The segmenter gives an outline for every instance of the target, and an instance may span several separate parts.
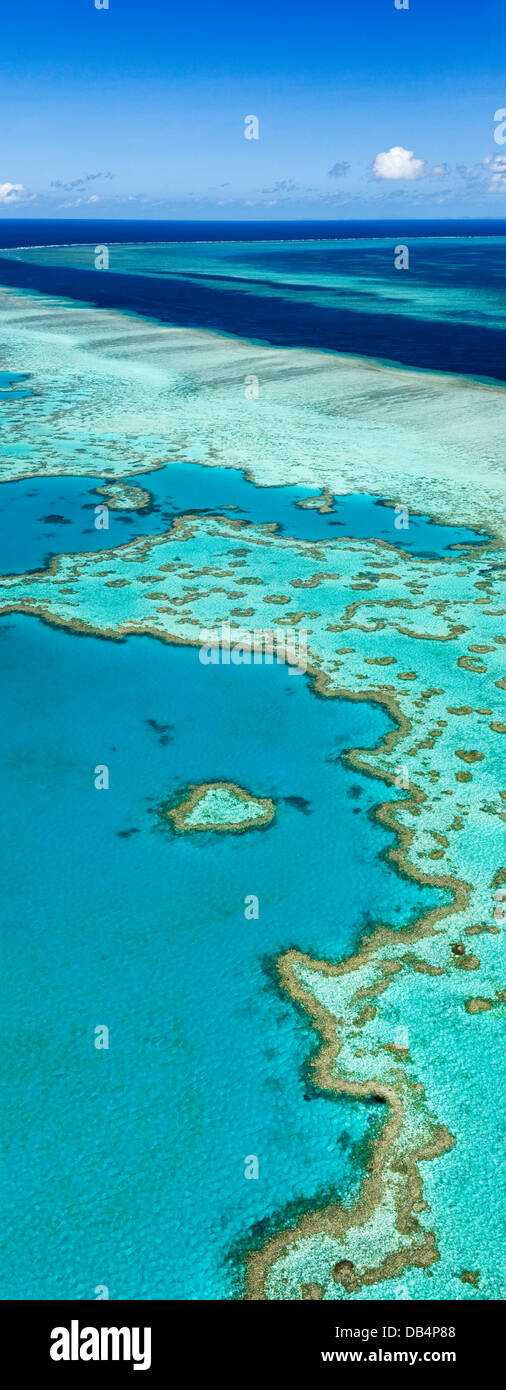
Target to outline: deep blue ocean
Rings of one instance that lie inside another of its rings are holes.
[[[104,242],[108,244],[121,241],[135,243],[173,241],[191,242],[208,241],[283,241],[317,239],[368,239],[382,236],[399,240],[417,236],[424,238],[464,236],[473,237],[506,235],[506,219],[419,219],[407,218],[385,219],[233,220],[100,219],[96,218],[48,219],[8,217],[0,222],[0,247],[52,245]]]
[[[82,220],[56,221],[9,218],[0,224],[0,284],[25,288],[134,312],[175,324],[196,326],[272,344],[329,349],[402,363],[415,367],[506,380],[506,334],[503,326],[475,309],[473,296],[485,289],[506,291],[505,220],[334,222],[264,222],[246,223]],[[140,246],[159,241],[209,243],[236,242],[244,260],[243,242],[252,243],[246,257],[253,277],[220,276],[174,274],[150,275],[37,264],[13,258],[14,248],[56,245],[134,243]],[[399,275],[389,255],[392,295],[374,287],[375,279],[385,275],[385,246],[408,243],[412,250],[408,284],[430,291],[450,287],[464,291],[467,306],[457,325],[448,305],[436,317],[398,312]],[[319,273],[342,271],[351,287],[357,276],[370,279],[371,312],[364,294],[358,307],[349,307],[341,293],[322,298],[311,290],[316,265]],[[267,286],[274,242],[279,243],[275,257],[276,271],[289,277],[307,277],[308,294],[302,293],[299,279],[296,294],[284,294],[276,281],[265,294],[257,293],[259,272]],[[383,244],[366,252],[359,243],[377,239]],[[307,246],[308,239],[319,242],[317,254]],[[339,240],[341,245],[326,249],[326,242]]]

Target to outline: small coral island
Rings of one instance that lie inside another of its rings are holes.
[[[123,480],[117,480],[100,487],[96,487],[95,491],[106,498],[109,509],[115,511],[138,511],[151,507],[151,496],[149,492],[140,486],[130,485]]]
[[[175,805],[162,807],[162,814],[170,819],[175,829],[180,832],[199,831],[214,831],[239,833],[255,828],[264,827],[271,823],[275,815],[275,804],[270,798],[259,798],[233,783],[215,782],[190,786],[184,796]]]

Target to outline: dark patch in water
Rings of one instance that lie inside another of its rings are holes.
[[[285,803],[307,815],[312,813],[311,803],[306,798],[296,795],[289,795],[282,798]]]

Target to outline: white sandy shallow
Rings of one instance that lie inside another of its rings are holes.
[[[204,331],[157,324],[135,316],[83,306],[41,295],[0,290],[1,369],[29,373],[32,401],[3,401],[4,426],[0,451],[0,479],[51,473],[105,473],[118,477],[152,468],[175,459],[243,468],[261,485],[286,483],[326,487],[340,494],[356,490],[373,493],[449,522],[490,527],[504,535],[506,389],[456,377],[391,367],[369,360],[316,351],[264,347]]]

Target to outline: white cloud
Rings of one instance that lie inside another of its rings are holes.
[[[348,161],[337,161],[328,172],[330,177],[343,177],[349,170],[350,166]]]
[[[299,191],[299,185],[290,179],[285,179],[276,181],[272,186],[264,188],[260,191],[264,194],[275,193],[290,193]]]
[[[9,204],[19,202],[25,191],[23,185],[6,182],[7,183],[0,184],[0,203]]]
[[[499,192],[506,191],[506,156],[493,155],[495,156],[488,156],[483,160],[484,165],[492,175],[491,181],[489,187],[489,192]]]
[[[420,179],[425,173],[425,161],[414,157],[414,153],[402,147],[393,147],[387,152],[381,152],[376,156],[373,167],[373,175],[378,179],[396,180],[401,179],[409,180]]]
[[[78,207],[82,205],[94,204],[101,201],[98,195],[93,195],[87,198],[79,197],[72,199],[68,199],[57,205],[61,207]]]
[[[471,183],[483,177],[483,165],[481,164],[469,166],[461,164],[456,166],[457,173],[467,182]]]

